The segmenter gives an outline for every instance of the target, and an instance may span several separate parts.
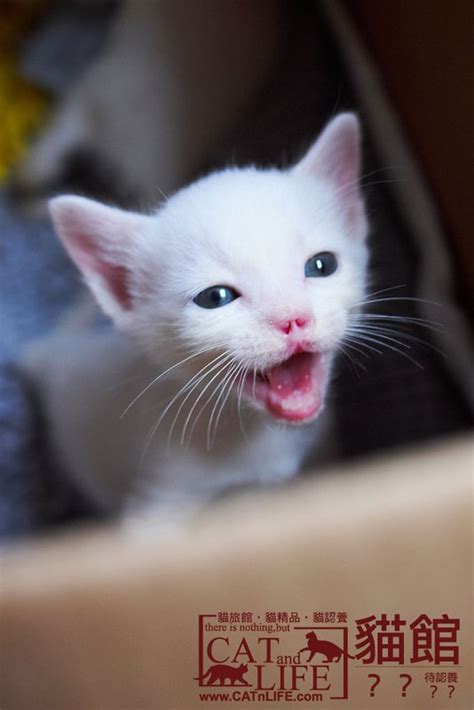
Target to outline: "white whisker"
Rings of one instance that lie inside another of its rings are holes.
[[[394,328],[384,326],[364,325],[360,326],[351,326],[351,331],[359,333],[364,333],[376,335],[395,336],[409,340],[415,343],[418,343],[437,352],[441,355],[444,355],[442,351],[436,347],[430,342],[422,338],[420,338],[404,331]],[[398,344],[407,346],[400,341],[394,338],[394,342],[398,342]]]
[[[371,346],[369,346],[366,341],[370,342],[389,349],[399,354],[414,363],[419,369],[425,369],[420,363],[405,352],[387,342],[377,339],[383,336],[373,337],[359,333],[357,339],[354,339],[354,342],[358,342],[360,345],[379,353],[380,354],[384,353]]]
[[[229,362],[223,365],[218,371],[211,379],[202,390],[193,404],[188,414],[184,423],[181,435],[180,440],[181,445],[183,445],[185,440],[186,433],[189,422],[196,407],[201,399],[205,393],[215,380],[216,378],[220,376],[223,371],[227,371],[229,367],[231,367],[234,361],[232,359],[230,355],[229,357],[231,358]]]
[[[174,429],[181,412],[183,409],[186,403],[202,382],[213,372],[217,369],[218,371],[216,376],[218,375],[222,367],[227,360],[231,359],[231,355],[227,353],[220,358],[218,360],[212,367],[208,367],[197,379],[193,378],[189,383],[187,394],[179,406],[172,423],[168,435],[168,449],[170,446],[171,440]],[[183,395],[187,392],[185,390],[179,393]],[[173,399],[176,401],[177,397]]]
[[[369,330],[348,326],[347,330],[352,333],[356,336],[361,335],[365,335],[369,336],[373,335],[377,335],[379,338],[394,342],[408,349],[411,349],[411,346],[383,333],[383,332],[378,329],[376,330]]]
[[[345,335],[344,340],[344,344],[348,347],[354,350],[366,358],[370,357],[366,352],[354,346],[355,345],[350,345],[347,341],[347,340],[351,340],[351,342],[358,342],[346,337]]]
[[[192,354],[171,366],[154,378],[129,404],[125,409],[120,416],[121,420],[127,413],[142,396],[155,384],[163,377],[167,374],[181,365],[205,353],[216,349],[215,345],[205,348],[197,352]]]
[[[245,380],[249,370],[251,366],[246,366],[241,375],[241,380],[238,386],[237,407],[239,421],[239,425],[242,433],[245,439],[247,440],[247,436],[243,422],[241,407],[242,401],[243,389],[245,384]]]
[[[444,328],[444,324],[439,322],[413,316],[408,316],[389,314],[381,314],[361,313],[354,316],[355,321],[379,321],[394,321],[401,324],[405,323],[411,325],[415,325],[438,331],[442,330]]]
[[[241,365],[240,363],[236,363],[234,367],[228,372],[223,380],[219,385],[220,392],[217,398],[210,415],[208,423],[206,440],[207,442],[207,450],[210,450],[212,447],[212,443],[210,434],[213,420],[216,411],[222,396],[225,391],[225,387],[229,381],[232,382],[232,375],[240,369]]]
[[[181,395],[185,393],[190,386],[197,384],[209,373],[204,372],[218,360],[228,355],[228,353],[226,352],[221,354],[205,365],[187,381],[173,397],[152,427],[147,437],[141,459],[143,461],[145,455],[156,432],[164,418],[173,405]],[[194,382],[198,377],[198,383]],[[199,374],[202,377],[199,379]]]
[[[440,307],[444,307],[440,303],[426,299],[414,297],[402,296],[400,297],[386,297],[375,299],[371,299],[362,301],[352,304],[348,307],[351,308],[376,303],[382,303],[398,301],[406,301],[415,302],[426,303]]]
[[[189,433],[189,440],[191,439],[194,429],[198,421],[202,414],[224,383],[224,377],[223,380],[217,384],[208,398],[204,404],[199,411],[194,421]],[[247,372],[248,370],[250,368],[247,368]]]
[[[213,435],[211,443],[211,449],[214,444],[216,437],[219,423],[222,413],[227,402],[234,385],[239,375],[241,370],[245,366],[241,363],[238,368],[234,373],[227,388],[227,392],[222,402],[216,418],[214,428]]]
[[[344,346],[341,343],[337,346],[337,350],[340,352],[344,359],[345,363],[347,358],[350,366],[356,375],[360,378],[360,374],[356,368],[359,367],[365,372],[367,372],[367,368],[358,360],[354,356],[347,352]],[[367,357],[366,353],[361,351],[361,355],[362,354]]]

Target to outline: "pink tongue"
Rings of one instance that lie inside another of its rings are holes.
[[[320,355],[312,353],[300,353],[293,356],[280,365],[271,369],[266,372],[266,384],[262,383],[260,390],[268,411],[277,418],[292,422],[301,422],[315,416],[322,404],[322,390],[324,375],[324,369]]]
[[[313,389],[313,375],[312,370],[314,366],[314,356],[310,353],[301,353],[291,357],[284,363],[266,372],[267,373],[270,389],[277,398],[283,400],[292,397],[304,395]]]

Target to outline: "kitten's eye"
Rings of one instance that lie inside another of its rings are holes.
[[[331,275],[336,271],[338,264],[336,256],[330,252],[321,252],[310,258],[305,265],[305,277],[325,277]]]
[[[208,309],[215,309],[226,305],[240,297],[240,294],[231,287],[216,285],[208,288],[199,293],[193,300],[200,307]]]

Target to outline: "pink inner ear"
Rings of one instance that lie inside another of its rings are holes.
[[[115,265],[105,262],[98,262],[96,271],[102,276],[106,282],[115,299],[119,302],[123,309],[130,310],[132,306],[132,300],[128,288],[130,273],[126,267],[119,265]]]
[[[82,234],[71,237],[66,245],[73,258],[86,277],[90,274],[100,276],[103,280],[106,288],[123,309],[128,310],[132,309],[132,298],[129,290],[130,278],[130,270],[125,266],[121,264],[113,263],[105,257],[102,251],[93,240],[86,234]]]
[[[307,174],[331,180],[335,186],[346,196],[345,190],[347,189],[348,203],[352,196],[357,197],[357,182],[360,166],[360,137],[357,119],[351,114],[341,114],[328,124],[316,142],[296,167]],[[349,189],[353,186],[354,190]]]
[[[359,159],[358,146],[353,140],[341,141],[341,145],[337,146],[334,152],[333,159],[328,158],[328,174],[333,176],[341,189],[354,187],[353,193],[357,191],[357,186],[353,184],[357,181],[359,170]]]

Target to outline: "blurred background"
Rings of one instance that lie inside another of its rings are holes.
[[[406,316],[404,346],[369,354],[361,367],[341,360],[332,392],[339,445],[335,457],[343,461],[424,441],[429,442],[471,429],[473,421],[472,318],[474,263],[472,240],[472,50],[473,4],[459,0],[446,4],[421,0],[318,2],[208,0],[201,4],[156,0],[101,1],[1,0],[0,17],[0,534],[11,539],[95,516],[93,511],[61,473],[50,451],[41,411],[15,363],[25,343],[52,328],[63,311],[76,300],[81,288],[79,277],[55,237],[45,211],[46,197],[68,190],[136,208],[147,208],[184,183],[216,167],[228,164],[288,165],[297,158],[331,116],[344,109],[358,110],[364,126],[363,186],[369,204],[372,290],[387,289],[383,295],[404,298],[375,305],[381,313]],[[177,93],[160,89],[170,66]],[[433,332],[415,319],[428,318],[440,325]]]

